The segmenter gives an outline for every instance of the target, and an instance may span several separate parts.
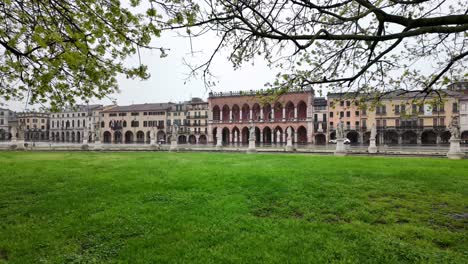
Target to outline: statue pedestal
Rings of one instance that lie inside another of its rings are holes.
[[[368,148],[368,151],[370,154],[377,153],[377,149],[375,141],[375,139],[370,139],[370,144]]]
[[[294,148],[292,144],[292,140],[291,139],[287,139],[287,144],[285,150],[289,152],[295,151],[294,150]]]
[[[461,151],[460,144],[461,139],[450,139],[450,148],[448,154],[447,152],[447,157],[450,159],[462,159],[465,157],[465,153]]]
[[[347,152],[345,148],[344,141],[346,139],[342,138],[339,138],[341,139],[337,139],[336,148],[336,149],[334,153],[335,156],[346,156],[347,154]]]
[[[87,139],[83,139],[83,140],[82,144],[85,145],[89,144],[88,143],[88,140]]]
[[[99,140],[94,142],[94,146],[93,149],[96,150],[100,150],[102,149],[102,145],[100,141]]]
[[[217,140],[217,142],[216,147],[215,145],[216,150],[221,150],[222,148],[222,141],[219,137]]]
[[[250,139],[249,141],[249,145],[247,151],[247,153],[254,153],[258,152],[256,150],[255,140]]]
[[[172,139],[170,146],[169,151],[174,152],[174,151],[178,151],[178,145],[177,141],[173,140]]]
[[[14,137],[11,141],[10,149],[11,148],[13,150],[25,150],[25,144],[24,140],[20,139],[18,140],[15,138]]]

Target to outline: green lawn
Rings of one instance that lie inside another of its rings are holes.
[[[468,160],[454,161],[445,159],[340,157],[272,154],[168,153],[25,153],[2,152],[0,156],[0,263],[93,263],[112,262],[135,263],[319,263],[330,262],[353,263],[399,263],[403,262],[468,263]]]

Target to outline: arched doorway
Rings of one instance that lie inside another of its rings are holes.
[[[468,144],[468,131],[463,131],[461,134],[461,143],[464,144]]]
[[[293,120],[294,118],[294,104],[290,101],[288,101],[285,106],[285,111],[286,117],[285,115],[286,120]]]
[[[232,115],[233,121],[239,121],[240,119],[240,109],[238,105],[236,103],[232,108]]]
[[[246,127],[245,126],[242,130],[242,134],[241,139],[242,139],[241,143],[243,144],[247,144],[249,139],[249,129]]]
[[[271,133],[271,129],[268,127],[264,127],[263,132],[263,143],[267,144],[271,144],[272,142]]]
[[[137,143],[141,144],[145,143],[145,133],[143,131],[139,131],[136,133]]]
[[[315,137],[315,144],[318,145],[322,145],[326,144],[326,136],[323,134],[316,134]]]
[[[157,142],[160,143],[160,142],[165,143],[166,141],[166,135],[164,131],[158,131],[156,136],[157,138]]]
[[[432,130],[427,130],[423,132],[421,136],[421,143],[424,144],[436,144],[437,142],[437,134]]]
[[[349,139],[351,144],[358,144],[359,142],[359,133],[356,131],[352,130],[347,133],[346,138],[348,138]]]
[[[178,143],[181,144],[186,144],[187,142],[187,137],[184,135],[180,135],[178,138]]]
[[[213,144],[217,144],[217,135],[218,137],[217,133],[218,129],[216,127],[214,128],[213,128],[212,132]]]
[[[111,143],[111,139],[112,137],[110,132],[109,131],[105,131],[103,134],[103,142],[106,143]]]
[[[234,127],[232,130],[232,142],[235,143],[239,143],[240,141],[241,136],[240,131],[238,127]]]
[[[71,132],[71,142],[75,142],[75,132]]]
[[[278,127],[275,128],[274,133],[274,138],[273,140],[275,144],[278,144],[283,143],[283,132],[282,128],[278,126]],[[276,112],[276,108],[275,111]],[[275,114],[276,117],[276,113]]]
[[[230,109],[228,105],[224,105],[222,109],[222,120],[225,121],[229,121],[230,119]]]
[[[271,105],[268,103],[266,103],[263,107],[263,117],[265,121],[270,121],[268,120],[272,119],[271,112]]]
[[[277,102],[274,107],[274,117],[275,121],[281,121],[282,119],[282,113],[283,115],[282,110],[283,108],[280,102]]]
[[[222,131],[222,143],[225,144],[229,144],[230,142],[230,132],[228,128],[226,127],[224,127]]]
[[[451,135],[450,131],[444,131],[441,135],[441,144],[448,144],[450,141],[449,142]]]
[[[207,139],[205,135],[200,135],[199,138],[199,144],[206,144],[207,143]]]
[[[255,103],[252,107],[252,120],[259,121],[260,119],[260,105],[257,103]]]
[[[415,132],[411,131],[407,131],[402,134],[402,143],[405,144],[417,144],[417,134]]]
[[[260,129],[259,127],[255,127],[255,141],[256,143],[260,143],[260,136],[261,132],[260,134]]]
[[[125,134],[125,143],[130,144],[128,143],[133,143],[134,139],[133,138],[134,136],[132,132],[131,131],[127,131]]]
[[[298,120],[306,120],[307,116],[307,106],[305,102],[304,101],[300,101],[297,106],[297,116]]]
[[[114,134],[114,143],[122,143],[122,133],[119,131],[115,131]]]
[[[398,133],[394,130],[389,130],[384,132],[384,143],[388,145],[397,145],[398,143]]]
[[[213,108],[212,113],[213,111],[213,120],[215,121],[219,121],[220,119],[220,110],[219,106],[215,105]]]
[[[242,107],[242,112],[241,119],[244,121],[248,121],[250,117],[250,108],[248,104],[244,104]]]
[[[330,138],[331,140],[335,140],[336,138],[336,131],[332,131],[330,134]]]
[[[79,144],[81,141],[81,135],[79,131],[76,133],[76,139]]]
[[[190,135],[189,138],[189,143],[192,144],[196,144],[196,139],[195,135]]]
[[[302,144],[306,144],[307,142],[307,131],[305,127],[304,126],[300,126],[297,130],[297,138],[298,142],[296,143]]]

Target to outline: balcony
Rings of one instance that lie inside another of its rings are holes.
[[[207,119],[208,117],[208,115],[196,115],[192,116],[186,116],[187,119]]]

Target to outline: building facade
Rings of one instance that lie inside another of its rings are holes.
[[[150,143],[152,139],[162,143],[167,141],[166,121],[168,112],[173,104],[171,103],[154,103],[150,104],[136,104],[125,106],[116,106],[105,109],[101,112],[100,131],[100,138],[103,143],[141,143]]]
[[[65,110],[61,112],[50,114],[50,132],[49,139],[54,142],[82,143],[84,138],[88,139],[91,143],[92,139],[92,135],[95,128],[95,114],[102,110],[102,105],[78,105],[76,106]],[[97,117],[99,117],[98,113]]]
[[[24,141],[49,141],[49,113],[39,112],[22,112],[16,114],[21,131],[24,135]]]
[[[312,107],[314,100],[314,91],[310,88],[292,89],[285,93],[281,94],[277,93],[278,97],[273,100],[268,99],[271,93],[262,90],[258,91],[217,93],[210,93],[208,98],[209,114],[208,130],[210,134],[208,142],[215,143],[220,136],[223,144],[247,144],[249,140],[249,127],[252,122],[255,126],[255,133],[256,143],[267,144],[286,144],[288,128],[291,128],[292,138],[294,143],[308,143],[313,142],[312,132],[313,128],[312,111]]]
[[[15,113],[12,111],[8,109],[2,108],[0,108],[0,141],[8,140],[12,137],[10,132],[11,128],[9,124],[11,120],[15,119]]]
[[[192,98],[191,101],[187,102],[188,106],[188,109],[186,117],[187,121],[187,124],[189,128],[189,135],[188,142],[191,144],[206,144],[208,141],[207,134],[208,136],[208,102],[204,101],[200,98]]]

